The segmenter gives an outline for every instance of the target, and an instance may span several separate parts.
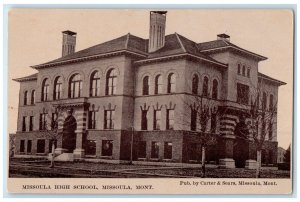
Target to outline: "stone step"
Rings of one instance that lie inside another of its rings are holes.
[[[55,161],[74,161],[74,158],[73,153],[64,153],[62,154],[61,154],[55,157]]]

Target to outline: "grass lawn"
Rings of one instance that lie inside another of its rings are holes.
[[[48,168],[51,162],[45,161],[40,161],[28,160],[24,161],[18,160],[11,160],[12,163],[10,167],[10,177],[76,177],[93,177],[97,178],[106,177],[116,177],[120,178],[133,177],[137,178],[162,177],[193,177],[200,176],[201,173],[200,164],[198,168],[176,167],[170,167],[139,165],[112,164],[104,163],[80,162],[55,162],[55,168]],[[249,170],[241,168],[230,169],[210,168],[206,168],[206,178],[255,178],[255,170]],[[290,178],[290,171],[274,170],[261,170],[261,178]]]

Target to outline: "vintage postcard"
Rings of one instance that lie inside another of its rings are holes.
[[[7,188],[9,193],[68,193],[91,194],[292,194],[293,102],[293,75],[294,17],[293,10],[283,9],[101,9],[19,9],[10,9],[8,17],[8,137]]]

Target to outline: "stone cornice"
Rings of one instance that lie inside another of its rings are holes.
[[[203,61],[209,63],[214,64],[220,67],[226,68],[229,67],[225,64],[215,61],[207,59],[206,58],[195,55],[188,53],[182,53],[180,54],[171,55],[165,56],[152,58],[148,58],[136,61],[137,62],[133,62],[137,65],[140,65],[150,63],[164,61],[186,58],[200,60],[198,61]]]

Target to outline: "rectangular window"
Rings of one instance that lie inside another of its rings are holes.
[[[172,159],[172,143],[170,142],[165,142],[164,145],[164,159]]]
[[[34,117],[32,116],[30,116],[29,125],[29,131],[33,131],[33,129]]]
[[[27,122],[26,124],[27,120],[27,117],[25,116],[23,116],[22,125],[22,131],[26,131],[26,129],[27,127],[26,128]]]
[[[198,151],[197,147],[198,148],[197,144],[195,143],[191,143],[188,148],[189,159],[192,160],[197,160]]]
[[[88,121],[90,121],[88,123],[89,129],[96,129],[96,111],[89,111],[89,117]]]
[[[167,130],[173,130],[174,128],[174,110],[172,109],[167,109],[167,117],[166,126]]]
[[[243,84],[237,83],[237,102],[243,104],[248,104],[249,102],[249,86]]]
[[[192,131],[196,131],[197,127],[197,110],[195,109],[191,109],[191,129]]]
[[[211,118],[211,133],[216,133],[217,120],[216,113],[212,113]]]
[[[154,130],[160,130],[161,128],[161,110],[154,110]]]
[[[159,143],[157,142],[152,142],[151,149],[151,158],[158,158],[159,156]]]
[[[102,140],[102,156],[112,156],[113,148],[113,141],[111,140]]]
[[[104,118],[105,116],[104,124],[104,128],[107,129],[114,129],[114,123],[115,111],[113,110],[105,110]]]
[[[32,140],[28,140],[27,143],[27,153],[31,153],[32,147]]]
[[[96,140],[86,140],[85,149],[85,155],[94,155],[92,156],[96,155]]]
[[[40,114],[40,123],[39,121],[40,125],[39,123],[39,129],[42,130],[46,130],[46,114]]]
[[[25,151],[25,140],[20,140],[20,153],[24,153]]]
[[[141,130],[147,130],[148,128],[148,123],[147,112],[149,111],[145,110],[142,110],[142,115],[141,126]]]
[[[268,129],[269,135],[268,133],[269,137],[269,140],[272,140],[273,138],[273,125],[271,122],[269,125],[269,131]]]
[[[138,148],[138,158],[146,158],[146,141],[139,141]]]
[[[49,150],[49,153],[52,153],[52,144],[54,141],[54,149],[58,148],[57,147],[57,140],[50,140],[49,143],[49,148],[48,146]]]
[[[45,153],[45,140],[43,139],[38,139],[37,142],[37,153]]]
[[[247,71],[247,77],[250,78],[250,68],[248,68]]]
[[[52,129],[56,129],[58,126],[58,122],[57,113],[52,113],[51,120],[51,127]]]

